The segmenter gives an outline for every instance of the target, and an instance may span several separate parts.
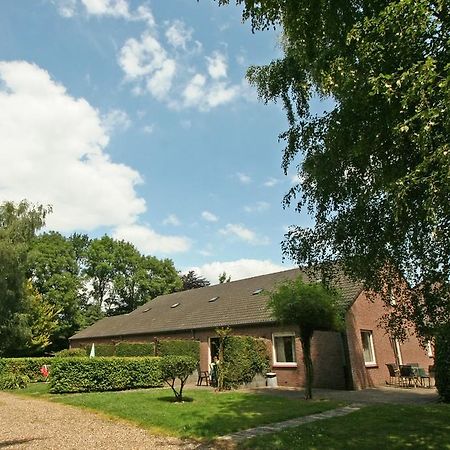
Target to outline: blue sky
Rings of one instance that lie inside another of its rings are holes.
[[[283,144],[276,138],[286,127],[286,119],[279,105],[263,105],[245,79],[246,68],[253,64],[264,64],[280,54],[277,31],[251,33],[250,24],[241,22],[240,9],[233,5],[220,8],[211,0],[129,1],[117,0],[1,0],[0,12],[0,200],[28,200],[53,206],[53,212],[47,220],[48,228],[67,234],[76,231],[95,237],[106,234],[133,242],[143,253],[172,258],[179,271],[194,268],[213,282],[224,269],[234,279],[290,268],[291,262],[282,263],[280,244],[287,227],[292,224],[308,224],[308,217],[282,208],[282,197],[292,184],[295,173],[284,176],[280,167]]]

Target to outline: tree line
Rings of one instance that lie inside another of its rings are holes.
[[[36,355],[67,348],[69,337],[81,329],[106,316],[128,313],[150,300],[160,295],[209,285],[209,281],[192,271],[182,276],[177,270],[172,260],[141,254],[133,244],[107,236],[91,239],[85,234],[75,233],[67,237],[56,231],[41,231],[45,224],[45,218],[52,208],[31,204],[25,200],[19,203],[7,202],[0,205],[0,356]]]

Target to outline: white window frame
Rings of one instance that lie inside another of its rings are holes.
[[[373,338],[373,331],[371,330],[367,330],[361,329],[363,330],[360,330],[361,341],[363,352],[363,356],[365,364],[366,367],[370,367],[377,366],[376,357]],[[368,335],[368,344],[373,357],[374,358],[370,361],[366,361],[364,353],[364,344],[363,333]]]
[[[272,333],[272,343],[273,365],[275,367],[297,367],[297,361],[295,341],[296,336],[294,332],[288,332],[282,332]],[[294,361],[292,362],[281,362],[277,361],[277,356],[275,344],[275,339],[279,337],[292,337],[292,346]]]
[[[428,357],[432,358],[434,357],[433,346],[431,341],[429,339],[426,344],[426,348],[427,354]]]

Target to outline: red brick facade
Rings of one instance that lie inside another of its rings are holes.
[[[383,304],[379,298],[370,299],[362,292],[347,313],[347,332],[354,389],[360,389],[384,384],[389,378],[386,364],[397,362],[394,349],[395,342],[391,340],[385,330],[379,326],[379,320],[385,312]],[[420,346],[416,337],[411,334],[405,343],[397,343],[402,364],[417,363],[421,366],[426,368],[433,363],[433,358],[428,356],[427,352]],[[373,348],[375,355],[375,363],[366,365],[363,355],[363,347],[361,335],[361,331],[372,332]]]

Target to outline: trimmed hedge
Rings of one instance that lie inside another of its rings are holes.
[[[69,349],[65,349],[60,351],[55,354],[55,357],[63,358],[72,357],[85,357],[89,356],[85,348],[71,348]]]
[[[48,357],[30,357],[28,358],[6,358],[0,359],[0,375],[12,374],[23,377],[30,382],[45,381],[45,379],[40,372],[41,367],[44,365],[51,366],[56,358]]]
[[[9,389],[7,390],[26,388],[28,381],[28,377],[19,374],[9,373],[2,373],[0,376],[0,390],[4,390]]]
[[[450,403],[450,324],[447,324],[440,329],[436,336],[435,355],[435,380],[437,389],[441,399],[445,402]]]
[[[172,355],[177,356],[187,356],[192,358],[196,360],[197,362],[200,361],[200,342],[195,340],[171,340],[167,339],[157,341],[156,351],[158,356],[168,356]]]
[[[250,336],[227,336],[224,341],[224,351],[223,360],[218,369],[222,371],[223,381],[223,387],[227,389],[237,387],[242,384],[251,382],[256,374],[265,374],[269,368],[269,357],[266,345],[264,341]]]
[[[49,380],[51,393],[87,392],[96,391],[103,391],[122,390],[140,388],[158,387],[162,385],[162,376],[160,364],[160,358],[154,357],[97,357],[95,358],[74,358],[60,359],[54,362]]]
[[[155,354],[155,346],[153,342],[145,343],[135,343],[121,342],[115,345],[115,356],[122,357],[152,356],[156,355]]]
[[[113,344],[95,344],[95,356],[98,357],[104,357],[115,356],[115,345]],[[86,346],[86,351],[87,355],[89,355],[91,350],[91,345]]]

